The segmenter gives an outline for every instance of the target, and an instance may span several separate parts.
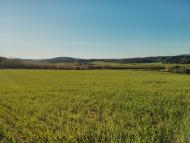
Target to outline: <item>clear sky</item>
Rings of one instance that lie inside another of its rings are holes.
[[[45,58],[61,56],[67,56],[85,58],[120,58],[165,55],[190,54],[190,0],[0,0],[0,56],[26,58]]]

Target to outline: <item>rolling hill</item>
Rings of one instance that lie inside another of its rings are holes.
[[[49,63],[56,63],[73,62],[84,63],[88,63],[96,61],[110,62],[119,63],[159,63],[157,62],[165,63],[182,64],[190,64],[190,54],[185,54],[187,55],[168,56],[164,56],[152,57],[146,57],[140,58],[142,57],[134,58],[130,58],[114,59],[83,59],[68,57],[58,57],[50,59],[46,59],[42,60],[41,61]]]

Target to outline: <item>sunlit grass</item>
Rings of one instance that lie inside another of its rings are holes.
[[[113,71],[109,70],[95,71],[81,71],[25,70],[0,70],[0,141],[5,142],[89,142],[115,143],[122,142],[173,142],[189,142],[189,127],[190,117],[189,113],[190,95],[190,76],[186,75],[157,72],[129,71]]]

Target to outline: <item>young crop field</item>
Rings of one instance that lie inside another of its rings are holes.
[[[63,71],[53,70],[0,70],[0,142],[7,143],[15,142],[22,143],[22,142],[35,143],[49,142],[54,143],[126,143],[186,143],[190,142],[190,76],[186,75],[163,72],[143,71],[111,70],[86,70],[82,71],[72,70],[74,71],[67,70]]]
[[[160,69],[158,68],[162,69],[164,68],[166,64],[161,63],[157,62],[159,63],[122,63],[110,62],[96,61],[92,61],[94,62],[90,62],[88,63],[93,65],[100,66],[104,66],[117,67],[133,69],[156,69],[154,68],[158,69]]]

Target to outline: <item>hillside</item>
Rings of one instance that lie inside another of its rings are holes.
[[[60,57],[49,59],[41,60],[44,62],[53,63],[70,62],[86,63],[90,63],[96,61],[108,62],[121,63],[159,63],[157,62],[165,63],[182,64],[190,64],[190,54],[185,55],[169,56],[147,57],[139,58],[141,57],[135,58],[131,58],[115,59],[81,59],[69,57]]]
[[[59,57],[48,59],[42,59],[36,60],[30,59],[26,59],[10,58],[0,57],[0,68],[3,69],[48,69],[69,70],[81,70],[102,69],[120,69],[151,70],[168,71],[173,72],[186,73],[190,73],[190,55],[180,55],[176,56],[165,56],[153,57],[135,58],[113,59],[83,59],[68,57]]]
[[[74,63],[72,62],[79,63],[87,64],[93,62],[111,62],[124,64],[125,63],[159,63],[176,64],[190,64],[190,54],[185,54],[187,55],[168,56],[149,57],[143,57],[131,58],[113,59],[85,59],[69,57],[58,57],[54,58],[37,60],[29,59],[17,59],[15,60],[29,62],[48,63]],[[0,62],[4,60],[14,60],[12,59],[6,58],[4,57],[0,57]]]

